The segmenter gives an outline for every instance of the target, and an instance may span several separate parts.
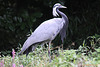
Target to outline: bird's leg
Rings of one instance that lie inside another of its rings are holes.
[[[61,48],[62,47],[61,49],[63,53],[63,44],[61,44]]]
[[[34,51],[38,45],[37,44],[35,45],[32,46],[32,51]]]
[[[51,55],[50,57],[51,53],[50,48],[51,42],[51,40],[49,43],[48,50],[49,62],[51,62]]]

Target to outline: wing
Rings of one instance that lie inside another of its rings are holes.
[[[63,25],[62,20],[61,18],[53,18],[55,19],[51,19],[46,21],[41,24],[40,25],[40,26],[36,28],[36,29],[32,34],[29,38],[28,36],[28,38],[25,42],[20,53],[22,53],[23,52],[33,44],[38,43],[45,41],[52,41],[56,36],[59,32]]]
[[[62,42],[63,44],[65,37],[66,39],[66,31],[68,27],[68,23],[69,23],[67,16],[66,15],[65,21],[63,25],[63,28],[60,30],[60,34]]]

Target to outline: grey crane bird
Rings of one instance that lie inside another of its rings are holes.
[[[64,40],[65,37],[66,39],[66,30],[68,26],[68,20],[67,16],[62,12],[58,10],[61,8],[65,8],[67,7],[60,5],[62,4],[56,3],[53,7],[53,16],[57,17],[55,18],[53,18],[49,20],[45,21],[38,26],[35,30],[29,38],[28,36],[28,38],[25,42],[22,48],[22,50],[18,53],[20,54],[24,54],[28,55],[30,53],[28,52],[34,51],[38,44],[41,44],[44,43],[42,44],[49,43],[48,51],[49,57],[50,55],[50,45],[52,41],[58,34],[59,33],[61,37],[62,43]],[[58,18],[60,14],[61,18]]]

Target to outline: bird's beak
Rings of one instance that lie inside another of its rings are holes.
[[[62,6],[62,8],[66,8],[68,7]]]

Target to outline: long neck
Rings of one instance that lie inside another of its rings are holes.
[[[64,25],[63,23],[63,27],[60,31],[60,34],[62,42],[64,42],[64,38],[66,38],[66,31],[68,27],[68,23],[69,23],[67,16],[62,12],[58,10],[60,9],[56,9],[57,13],[59,13],[61,15]]]
[[[60,14],[63,20],[64,20],[67,25],[68,25],[68,20],[67,16],[62,12],[58,10],[60,9],[56,9],[57,13],[59,13],[59,16]]]

